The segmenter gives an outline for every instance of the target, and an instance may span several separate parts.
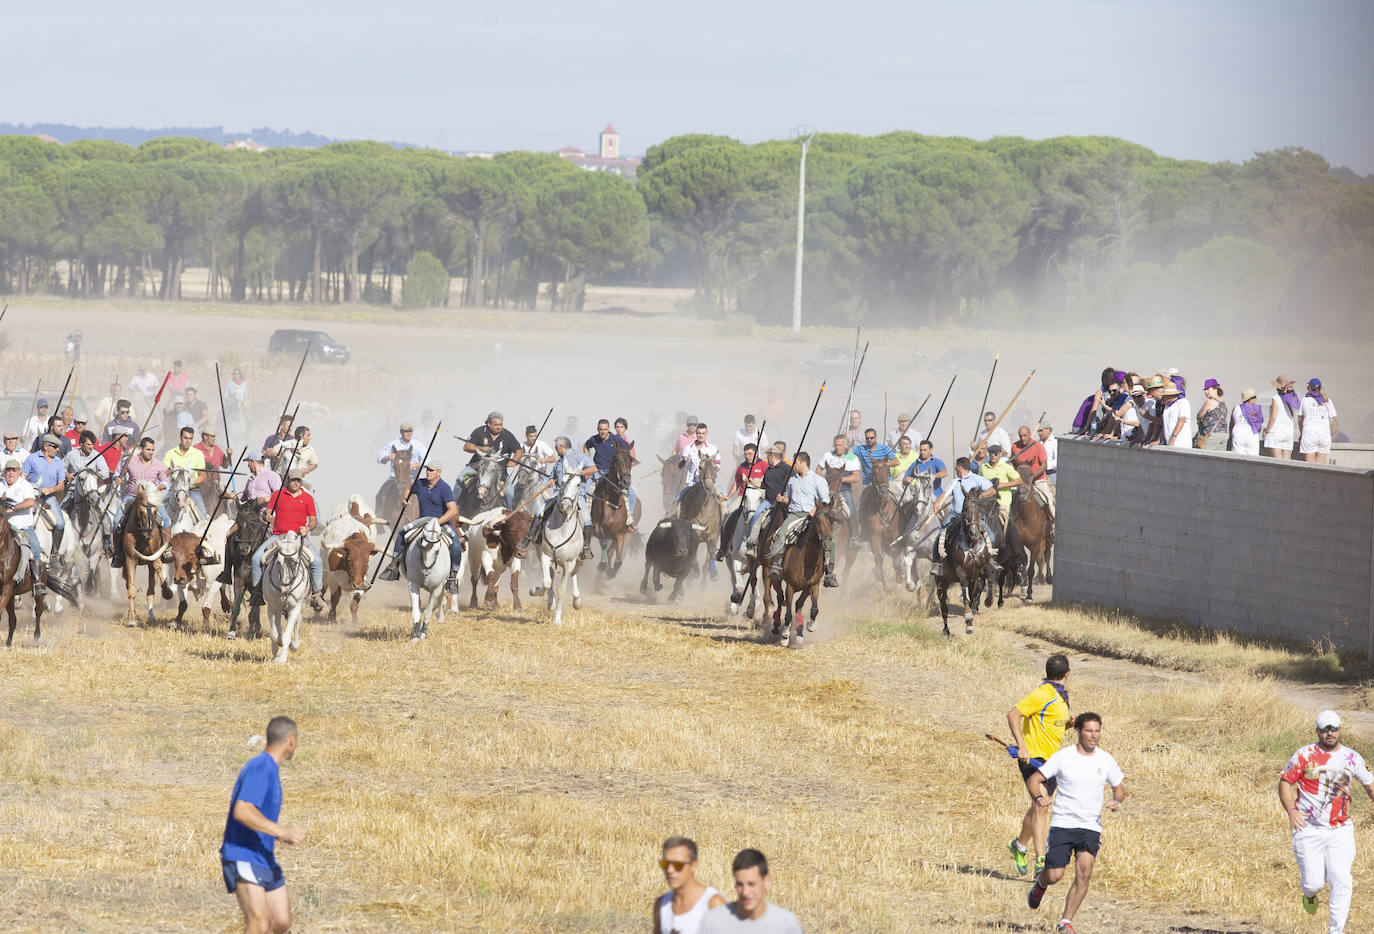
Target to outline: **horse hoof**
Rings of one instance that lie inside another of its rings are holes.
[[[807,631],[814,631],[815,620],[810,618],[807,622],[805,627]]]
[[[574,609],[581,609],[582,605],[582,600],[580,596],[575,596],[572,603]]]
[[[237,635],[236,631],[231,629],[226,634],[226,639],[231,641],[236,639]]]
[[[971,622],[966,624],[966,635],[970,635],[974,634],[974,627]]]

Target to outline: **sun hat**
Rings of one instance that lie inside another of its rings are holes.
[[[1285,374],[1280,373],[1275,379],[1270,381],[1270,384],[1276,388],[1282,389],[1286,386],[1293,384],[1294,380]]]
[[[1327,709],[1318,713],[1316,717],[1316,726],[1319,730],[1324,727],[1333,727],[1340,728],[1341,724],[1341,719],[1338,713],[1333,710]]]
[[[1256,393],[1254,389],[1248,386],[1242,393],[1241,402],[1245,402],[1252,399],[1256,398]]]
[[[1220,384],[1217,380],[1212,378],[1205,379],[1204,389],[1209,388],[1220,388]]]
[[[1137,383],[1132,386],[1131,391],[1131,395],[1140,395],[1145,393],[1145,388],[1141,384]]]
[[[1180,391],[1176,384],[1171,381],[1163,387],[1163,395],[1167,396],[1172,395],[1179,395]]]
[[[1156,376],[1147,380],[1146,386],[1148,390],[1153,390],[1161,387],[1164,385],[1164,381]]]

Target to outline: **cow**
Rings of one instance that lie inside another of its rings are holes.
[[[182,629],[185,625],[184,618],[188,605],[187,594],[188,590],[201,601],[202,623],[208,628],[211,611],[207,598],[209,585],[205,571],[206,566],[220,564],[222,556],[215,553],[210,546],[209,535],[202,543],[200,532],[183,531],[173,534],[162,559],[169,565],[167,571],[171,577],[178,604],[178,611],[174,622],[175,628]],[[215,523],[220,525],[219,534],[221,542],[229,524],[228,517],[219,517]]]
[[[337,508],[326,525],[321,542],[324,552],[324,585],[330,596],[329,622],[337,622],[337,608],[345,590],[353,590],[349,608],[353,625],[358,624],[358,610],[363,594],[370,586],[367,580],[367,571],[372,555],[379,553],[375,543],[376,528],[385,524],[367,510],[361,496],[354,494],[348,501]]]
[[[497,607],[497,587],[501,574],[509,567],[511,571],[511,585],[514,610],[520,610],[519,575],[525,552],[521,545],[533,520],[532,516],[522,510],[512,513],[499,507],[480,513],[473,517],[467,531],[469,547],[469,574],[472,588],[469,609],[477,609],[477,587],[479,580],[486,584],[484,603],[487,610]]]
[[[675,579],[675,585],[668,599],[675,601],[681,598],[685,579],[695,570],[695,558],[705,527],[680,518],[668,518],[659,522],[650,535],[645,550],[646,561],[644,577],[639,591],[647,596],[649,575],[653,572],[655,592],[662,590],[661,575],[666,574]]]

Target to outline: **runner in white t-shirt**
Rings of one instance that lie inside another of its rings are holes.
[[[1374,777],[1360,753],[1340,744],[1341,717],[1333,710],[1325,710],[1316,715],[1317,741],[1294,752],[1279,780],[1278,793],[1292,828],[1292,845],[1299,868],[1303,910],[1315,915],[1318,893],[1326,884],[1330,884],[1329,934],[1342,934],[1349,910],[1353,886],[1352,867],[1355,855],[1355,835],[1349,809],[1353,784],[1358,782],[1374,801]]]
[[[1101,837],[1101,813],[1104,802],[1104,785],[1112,786],[1113,798],[1106,806],[1113,811],[1118,810],[1125,796],[1122,771],[1113,756],[1098,747],[1102,727],[1100,715],[1084,712],[1073,721],[1078,737],[1077,743],[1050,756],[1029,779],[1028,788],[1038,804],[1044,798],[1045,782],[1056,779],[1057,788],[1046,851],[1045,867],[1037,877],[1028,895],[1027,902],[1032,909],[1038,908],[1047,888],[1063,877],[1071,857],[1075,857],[1075,878],[1066,897],[1064,911],[1055,930],[1069,934],[1076,934],[1072,921],[1087,893]]]
[[[659,863],[670,891],[657,898],[654,905],[654,934],[698,934],[708,911],[724,905],[726,901],[719,891],[698,881],[695,876],[698,863],[698,850],[695,841],[681,836],[673,836],[664,841]]]

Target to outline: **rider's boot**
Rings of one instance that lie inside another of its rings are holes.
[[[260,607],[265,605],[265,599],[263,595],[261,584],[252,586],[250,600],[250,605]]]
[[[31,595],[36,599],[43,597],[47,592],[42,580],[43,568],[41,560],[37,558],[32,558],[30,567],[32,580]]]
[[[826,538],[824,541],[824,573],[823,586],[830,588],[838,587],[839,583],[835,575],[834,570],[835,559],[834,554],[834,545],[832,539]]]
[[[458,568],[451,568],[445,586],[445,592],[448,594],[458,594],[460,591],[460,585],[458,575]]]
[[[400,575],[399,570],[402,557],[402,553],[399,549],[393,553],[389,562],[381,571],[379,576],[382,580],[391,581],[399,580]]]
[[[50,552],[50,563],[60,563],[62,560],[61,549],[61,545],[66,527],[61,527],[52,529],[52,542]]]
[[[324,608],[323,590],[313,590],[310,599],[310,604],[312,609],[317,613],[322,612]]]
[[[584,525],[584,545],[580,556],[582,560],[591,560],[595,558],[595,554],[592,548],[592,530],[590,525]]]
[[[114,536],[110,553],[110,565],[112,569],[120,569],[124,566],[123,537],[122,533],[119,533]]]

